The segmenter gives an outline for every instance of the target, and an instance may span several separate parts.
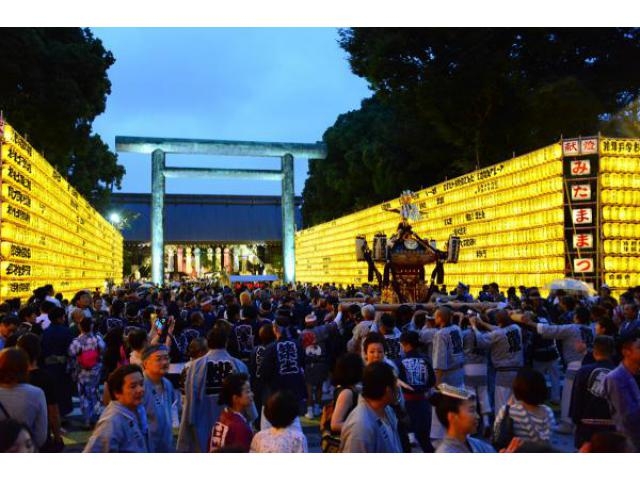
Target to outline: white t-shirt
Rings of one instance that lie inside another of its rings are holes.
[[[258,432],[253,438],[250,449],[250,453],[304,453],[308,452],[308,448],[306,436],[298,429],[291,425],[287,427],[279,429],[274,427]]]

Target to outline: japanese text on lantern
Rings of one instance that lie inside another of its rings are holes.
[[[495,281],[507,284],[520,281],[542,284],[564,272],[564,210],[562,145],[558,143],[483,169],[476,170],[416,192],[415,202],[423,218],[413,224],[414,231],[427,241],[432,241],[438,249],[446,249],[445,244],[450,235],[459,235],[461,248],[458,264],[448,264],[446,269],[451,278],[477,287]],[[300,281],[349,283],[367,281],[367,270],[357,263],[353,253],[353,239],[358,235],[364,235],[370,241],[378,231],[390,234],[397,229],[397,214],[388,211],[400,209],[400,198],[296,233],[296,276]]]
[[[627,139],[605,138],[600,139],[600,148],[599,150],[601,155],[630,156],[640,156],[640,140],[636,139]]]
[[[0,127],[1,186],[0,191],[0,243],[1,251],[0,274],[0,298],[28,296],[35,287],[49,283],[58,291],[69,294],[80,289],[103,287],[106,279],[120,279],[122,272],[122,235],[96,211],[90,205],[29,143],[8,124],[4,123]]]

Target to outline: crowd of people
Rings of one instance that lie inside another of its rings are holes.
[[[63,452],[63,426],[77,396],[84,428],[91,433],[84,452],[306,452],[310,450],[300,417],[319,420],[322,452],[552,452],[552,432],[574,436],[576,452],[640,452],[640,286],[614,299],[605,284],[595,298],[555,290],[545,299],[536,287],[509,288],[505,296],[497,284],[486,285],[475,298],[461,282],[452,292],[439,292],[423,305],[381,305],[374,287],[237,285],[233,288],[195,282],[163,287],[131,285],[105,293],[82,291],[67,300],[49,285],[39,288],[25,305],[15,298],[0,306],[0,452],[26,451]]]

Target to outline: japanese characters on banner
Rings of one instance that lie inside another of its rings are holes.
[[[603,244],[601,249],[603,253],[602,278],[612,289],[622,291],[629,287],[640,284],[640,139],[601,138],[599,147],[600,159],[600,172],[601,236]]]
[[[580,279],[595,286],[597,282],[599,269],[598,244],[598,138],[594,137],[562,140],[565,186],[564,190],[565,202],[565,244],[567,248],[567,276]]]
[[[9,125],[0,121],[0,157],[1,161],[0,192],[0,301],[10,298],[28,298],[36,287],[51,283],[56,290],[69,296],[81,289],[103,289],[106,280],[120,281],[122,274],[123,236],[89,204],[30,144]]]

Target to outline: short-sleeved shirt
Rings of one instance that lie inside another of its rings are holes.
[[[21,383],[11,388],[0,387],[0,400],[10,417],[26,425],[30,429],[35,444],[40,447],[45,443],[48,429],[46,403],[44,393],[41,389],[32,385],[24,383]],[[0,409],[0,420],[5,418],[4,413]]]
[[[538,406],[533,412],[527,411],[521,402],[517,401],[509,407],[509,415],[513,421],[514,436],[519,438],[525,441],[539,443],[550,443],[552,429],[555,427],[555,420],[553,412],[549,407],[543,404]],[[495,427],[499,426],[505,415],[506,407],[503,406],[498,413],[494,425]]]
[[[477,339],[477,333],[472,329],[470,328],[463,331],[463,348],[465,356],[465,364],[469,365],[472,364],[479,364],[486,365],[488,360],[487,355],[487,350],[484,348],[479,346]]]
[[[360,395],[357,405],[347,417],[341,432],[341,439],[340,452],[351,453],[402,453],[402,447],[397,428],[398,422],[394,412],[389,406],[385,407],[385,415],[383,419],[373,411],[364,398]]]
[[[464,357],[462,337],[462,333],[460,329],[457,325],[449,325],[438,330],[435,334],[433,340],[433,368],[439,370],[450,370],[463,367]]]
[[[544,338],[553,338],[563,340],[562,345],[562,351],[564,359],[567,363],[579,361],[583,359],[585,352],[578,350],[577,346],[580,342],[584,342],[588,347],[593,344],[593,331],[590,326],[576,324],[572,323],[573,324],[555,325],[536,324],[537,332]]]
[[[503,328],[499,328],[482,334],[478,333],[476,337],[480,346],[489,346],[493,365],[497,368],[519,367],[523,365],[523,348],[522,333],[519,326],[512,324]]]
[[[253,438],[251,443],[250,452],[259,453],[304,453],[308,452],[308,445],[306,437],[303,432],[291,425],[287,427],[278,429],[274,427],[258,432]]]

